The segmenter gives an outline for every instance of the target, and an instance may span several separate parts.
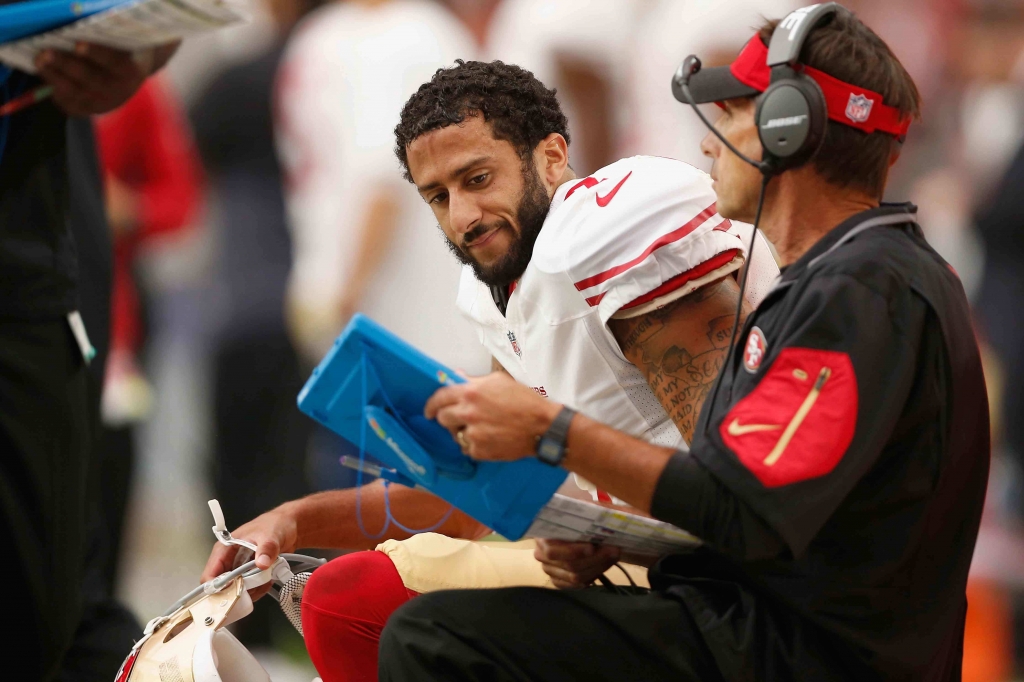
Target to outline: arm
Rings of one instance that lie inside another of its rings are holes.
[[[776,556],[784,548],[780,538],[739,498],[712,476],[695,458],[634,438],[579,414],[573,418],[568,434],[567,453],[562,465],[641,510],[689,530],[717,549],[744,560]],[[545,432],[563,406],[543,398],[508,377],[496,373],[467,384],[440,389],[427,404],[426,414],[453,431],[464,430],[471,457],[487,460],[512,460],[533,454],[537,439]],[[559,549],[546,555],[555,570],[548,572],[559,586],[582,586],[594,578],[587,571],[591,563],[610,565],[617,553],[587,553],[580,543],[551,543]],[[652,503],[656,500],[672,500],[659,506]],[[584,580],[573,580],[573,576],[585,575]]]
[[[788,315],[790,324],[777,332],[776,350],[755,375],[737,377],[729,405],[716,405],[720,412],[687,455],[648,444],[579,415],[572,420],[563,465],[638,508],[696,533],[708,544],[740,558],[758,557],[771,548],[799,556],[887,447],[917,377],[917,352],[926,331],[928,307],[911,292],[892,286],[887,296],[851,275],[821,273]],[[428,403],[427,412],[451,430],[463,430],[470,456],[490,460],[510,460],[530,456],[561,407],[495,374],[462,386],[441,388]],[[773,428],[746,431],[726,426],[740,423],[769,425]]]
[[[740,296],[738,284],[732,277],[726,277],[647,314],[625,319],[610,319],[608,324],[623,353],[645,376],[652,390],[687,442],[692,443],[694,429],[703,404],[722,366],[727,353],[737,302]],[[748,311],[745,304],[740,324]]]
[[[258,546],[257,561],[260,568],[269,567],[281,552],[292,552],[299,548],[367,550],[388,539],[406,539],[411,536],[391,524],[383,536],[371,539],[363,533],[356,520],[357,496],[355,488],[322,492],[284,504],[239,527],[233,534],[236,538],[249,540]],[[406,524],[425,526],[433,524],[446,513],[451,505],[430,493],[393,484],[389,488],[389,501],[392,515]],[[362,487],[359,502],[363,525],[368,534],[380,533],[385,523],[384,485],[371,484]],[[477,539],[488,534],[491,530],[456,509],[436,532],[456,538]],[[204,581],[231,569],[237,548],[216,544],[201,577]]]

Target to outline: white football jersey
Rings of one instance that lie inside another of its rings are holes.
[[[463,269],[457,305],[476,325],[482,344],[517,381],[602,423],[657,444],[686,450],[687,445],[638,368],[625,358],[607,325],[609,318],[633,317],[657,308],[741,267],[751,226],[737,226],[717,214],[710,176],[685,163],[665,158],[640,156],[620,160],[585,178],[564,183],[556,192],[528,266],[512,292],[504,317],[495,304],[489,288],[477,280],[470,266]],[[766,242],[760,237],[748,279],[746,298],[756,306],[779,272]]]

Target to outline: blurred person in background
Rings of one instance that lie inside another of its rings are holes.
[[[293,255],[286,221],[281,171],[275,151],[272,109],[273,85],[287,38],[298,20],[322,3],[318,0],[269,0],[267,4],[277,35],[267,51],[223,70],[200,95],[190,113],[194,134],[209,181],[215,237],[213,340],[214,433],[214,492],[229,518],[250,518],[307,492],[303,463],[311,422],[299,413],[294,402],[303,380],[297,355],[286,330],[284,318],[285,289]],[[279,610],[266,599],[256,602],[253,614],[238,623],[236,635],[250,648],[269,647],[274,641],[272,619],[280,618]]]
[[[628,121],[623,144],[627,153],[665,156],[687,162],[705,171],[710,169],[710,160],[701,154],[699,145],[707,130],[692,112],[679,106],[673,98],[666,96],[666,74],[671,74],[688,54],[708,55],[703,66],[708,67],[729,63],[764,16],[783,16],[803,4],[797,0],[655,0],[637,22],[628,46],[621,54],[627,74]],[[707,109],[713,120],[717,114],[712,107]]]
[[[159,77],[148,81],[123,106],[96,120],[97,141],[104,175],[107,216],[113,240],[113,278],[110,343],[102,397],[102,435],[99,450],[101,473],[110,489],[101,510],[114,542],[106,571],[111,591],[116,587],[117,564],[134,463],[135,426],[148,418],[153,402],[150,386],[141,368],[140,356],[145,338],[144,299],[134,277],[135,259],[148,243],[178,234],[192,225],[200,208],[201,171],[197,154],[175,98]]]
[[[0,335],[0,449],[5,455],[0,475],[0,542],[9,551],[5,574],[13,588],[13,609],[23,617],[5,641],[9,651],[16,651],[21,678],[51,680],[58,675],[85,620],[84,570],[87,539],[88,480],[93,444],[87,365],[96,356],[79,314],[78,261],[69,218],[70,192],[68,117],[83,117],[112,110],[128,99],[150,74],[164,65],[177,47],[172,45],[147,51],[137,59],[128,52],[82,43],[71,53],[45,49],[36,59],[37,76],[4,67],[0,70],[0,101],[7,102],[44,84],[52,87],[52,98],[1,119],[0,128]]]
[[[634,22],[647,0],[444,0],[472,32],[486,58],[520,66],[530,71],[541,81],[556,89],[570,123],[570,135],[580,143],[573,148],[572,166],[584,176],[617,160],[620,149],[624,58]]]
[[[489,360],[468,322],[459,315],[454,304],[460,269],[447,255],[445,243],[428,208],[405,186],[393,150],[393,130],[404,102],[436,69],[473,56],[474,46],[463,26],[439,3],[428,0],[339,0],[314,12],[301,23],[291,38],[278,75],[276,99],[276,133],[285,175],[285,192],[294,256],[286,297],[287,325],[307,370],[318,362],[355,311],[362,311],[421,350],[444,363],[475,373],[486,372]],[[321,489],[354,485],[356,473],[340,468],[337,459],[349,446],[322,429],[315,430],[308,465],[315,486]]]

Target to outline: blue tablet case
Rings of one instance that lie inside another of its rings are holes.
[[[18,2],[0,7],[0,44],[52,30],[105,10],[138,0],[29,0],[24,2]]]
[[[510,540],[521,539],[542,507],[547,503],[567,476],[565,471],[528,458],[512,462],[477,462],[465,456],[448,431],[422,414],[427,399],[441,386],[465,382],[462,378],[363,315],[357,313],[311,376],[298,396],[299,409],[392,470],[384,477],[409,486],[420,485]]]

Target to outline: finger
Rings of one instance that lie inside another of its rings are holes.
[[[541,562],[542,564],[551,566],[555,568],[560,568],[571,573],[582,575],[592,574],[596,576],[608,570],[615,562],[606,558],[588,558],[588,559],[570,562],[558,561],[551,561]]]
[[[450,431],[453,435],[457,432],[467,427],[466,408],[460,404],[456,404],[444,408],[439,411],[436,416],[436,421]]]
[[[110,79],[109,73],[90,62],[70,54],[58,51],[51,51],[51,57],[43,62],[45,66],[39,68],[41,74],[61,78],[72,83],[79,89],[86,92],[93,92],[102,89]]]
[[[227,571],[231,563],[237,550],[236,546],[227,547],[218,543],[214,547],[206,564],[201,575],[200,582],[205,582],[214,578]]]
[[[546,559],[550,561],[577,561],[594,555],[597,551],[597,547],[589,543],[564,543],[555,545],[547,545],[543,553]]]
[[[551,556],[552,548],[563,547],[570,544],[575,544],[563,540],[545,539],[537,539],[534,555],[537,560],[542,562],[548,560]]]
[[[85,42],[81,42],[76,45],[75,54],[95,66],[115,76],[133,74],[138,68],[132,57],[131,53],[114,48]]]
[[[69,116],[84,116],[89,115],[87,104],[88,100],[82,96],[82,91],[75,86],[58,87],[57,85],[53,85],[52,101]]]
[[[280,547],[278,541],[274,539],[267,539],[257,543],[256,560],[257,567],[261,569],[266,569],[272,566],[278,557],[280,551]]]
[[[559,567],[545,565],[544,569],[545,573],[549,576],[554,584],[561,589],[577,589],[588,586],[593,580],[583,582],[580,576],[573,572]]]
[[[464,388],[460,386],[448,386],[441,388],[432,395],[428,400],[424,408],[424,416],[429,419],[434,419],[439,411],[444,408],[459,402]]]
[[[85,85],[67,74],[56,64],[56,57],[52,57],[53,51],[45,51],[37,58],[35,63],[39,76],[48,84],[54,88],[54,98],[61,95],[65,97],[76,96],[84,90]]]

